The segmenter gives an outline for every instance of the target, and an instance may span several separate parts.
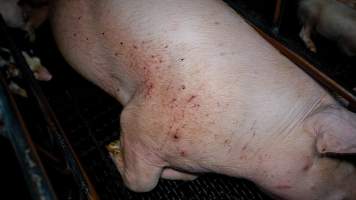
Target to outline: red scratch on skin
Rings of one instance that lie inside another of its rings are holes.
[[[185,151],[181,151],[180,154],[183,158],[184,157],[186,156],[186,152]]]
[[[172,87],[172,81],[167,85],[166,90],[166,91],[170,90]]]
[[[176,135],[179,139],[178,134],[180,129],[178,127],[175,131],[175,137]]]
[[[246,160],[247,157],[244,155],[242,155],[238,158],[240,158],[240,160]]]
[[[276,188],[279,189],[290,189],[293,188],[289,185],[277,185]]]
[[[310,167],[310,166],[311,165],[307,164],[303,167],[303,171],[307,171]]]
[[[196,108],[200,107],[200,104],[195,104],[191,107]]]
[[[308,171],[306,170],[310,169],[311,165],[312,167],[312,162],[310,157],[309,156],[306,158],[306,162],[302,169],[304,171]]]
[[[177,101],[177,99],[175,98],[173,98],[170,103],[172,104],[173,103]]]
[[[242,150],[246,150],[248,145],[247,144],[243,146]]]
[[[154,86],[153,83],[151,83],[151,82],[147,84],[147,88],[145,94],[146,99],[147,97],[151,97]]]
[[[197,97],[194,95],[192,95],[188,100],[187,102],[189,103],[194,99]]]

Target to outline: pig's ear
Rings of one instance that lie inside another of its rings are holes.
[[[330,106],[325,108],[311,116],[310,119],[307,119],[307,128],[308,132],[313,134],[316,138],[316,147],[317,151],[321,154],[356,154],[356,114],[348,111],[340,107]]]

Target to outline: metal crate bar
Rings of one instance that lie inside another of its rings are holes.
[[[28,186],[29,191],[33,199],[44,200],[56,200],[57,198],[49,181],[46,173],[40,160],[33,143],[21,116],[11,95],[6,86],[7,86],[4,76],[0,75],[0,108],[1,122],[0,133],[9,139],[16,154],[18,161],[19,161],[23,171],[25,180]]]
[[[75,180],[81,191],[80,192],[90,200],[95,200],[99,199],[97,194],[77,157],[70,144],[56,116],[43,93],[41,88],[36,81],[21,52],[14,41],[9,35],[4,21],[0,14],[0,33],[5,40],[16,62],[17,66],[22,73],[24,79],[30,90],[30,95],[33,95],[36,100],[39,107],[43,115],[51,134],[56,138],[56,142],[59,144],[67,165],[71,172]]]

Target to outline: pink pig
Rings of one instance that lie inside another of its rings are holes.
[[[122,130],[119,144],[114,144],[115,150],[111,154],[126,185],[133,191],[144,192],[152,190],[160,178],[191,180],[199,174],[210,172],[249,179],[268,192],[283,199],[310,199],[329,200],[356,199],[356,171],[354,165],[336,157],[340,154],[356,154],[356,115],[346,110],[337,103],[332,96],[307,75],[264,40],[235,12],[221,0],[107,0],[103,1],[89,0],[57,0],[52,2],[51,22],[56,41],[64,57],[78,72],[117,99],[124,107],[120,120]],[[329,153],[335,154],[336,158],[328,157]]]

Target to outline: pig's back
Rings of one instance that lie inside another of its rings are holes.
[[[327,96],[326,92],[304,73],[267,43],[240,17],[232,9],[228,9],[222,1],[212,0],[195,0],[167,1],[151,0],[111,1],[70,1],[58,0],[53,19],[55,32],[60,33],[56,36],[60,47],[69,61],[77,70],[111,94],[116,92],[113,83],[128,87],[127,94],[141,87],[152,88],[142,96],[153,95],[157,99],[167,99],[176,95],[189,99],[186,93],[179,93],[185,86],[190,93],[196,93],[209,109],[214,108],[215,115],[221,115],[221,122],[236,118],[249,118],[250,122],[241,129],[249,133],[256,120],[261,133],[268,134],[265,130],[272,134],[287,130],[284,126],[292,121],[302,120],[314,107],[319,105],[321,98]],[[124,78],[113,79],[114,73],[127,74]],[[127,99],[120,102],[127,102],[131,95],[126,95]],[[216,108],[218,104],[222,108]]]

